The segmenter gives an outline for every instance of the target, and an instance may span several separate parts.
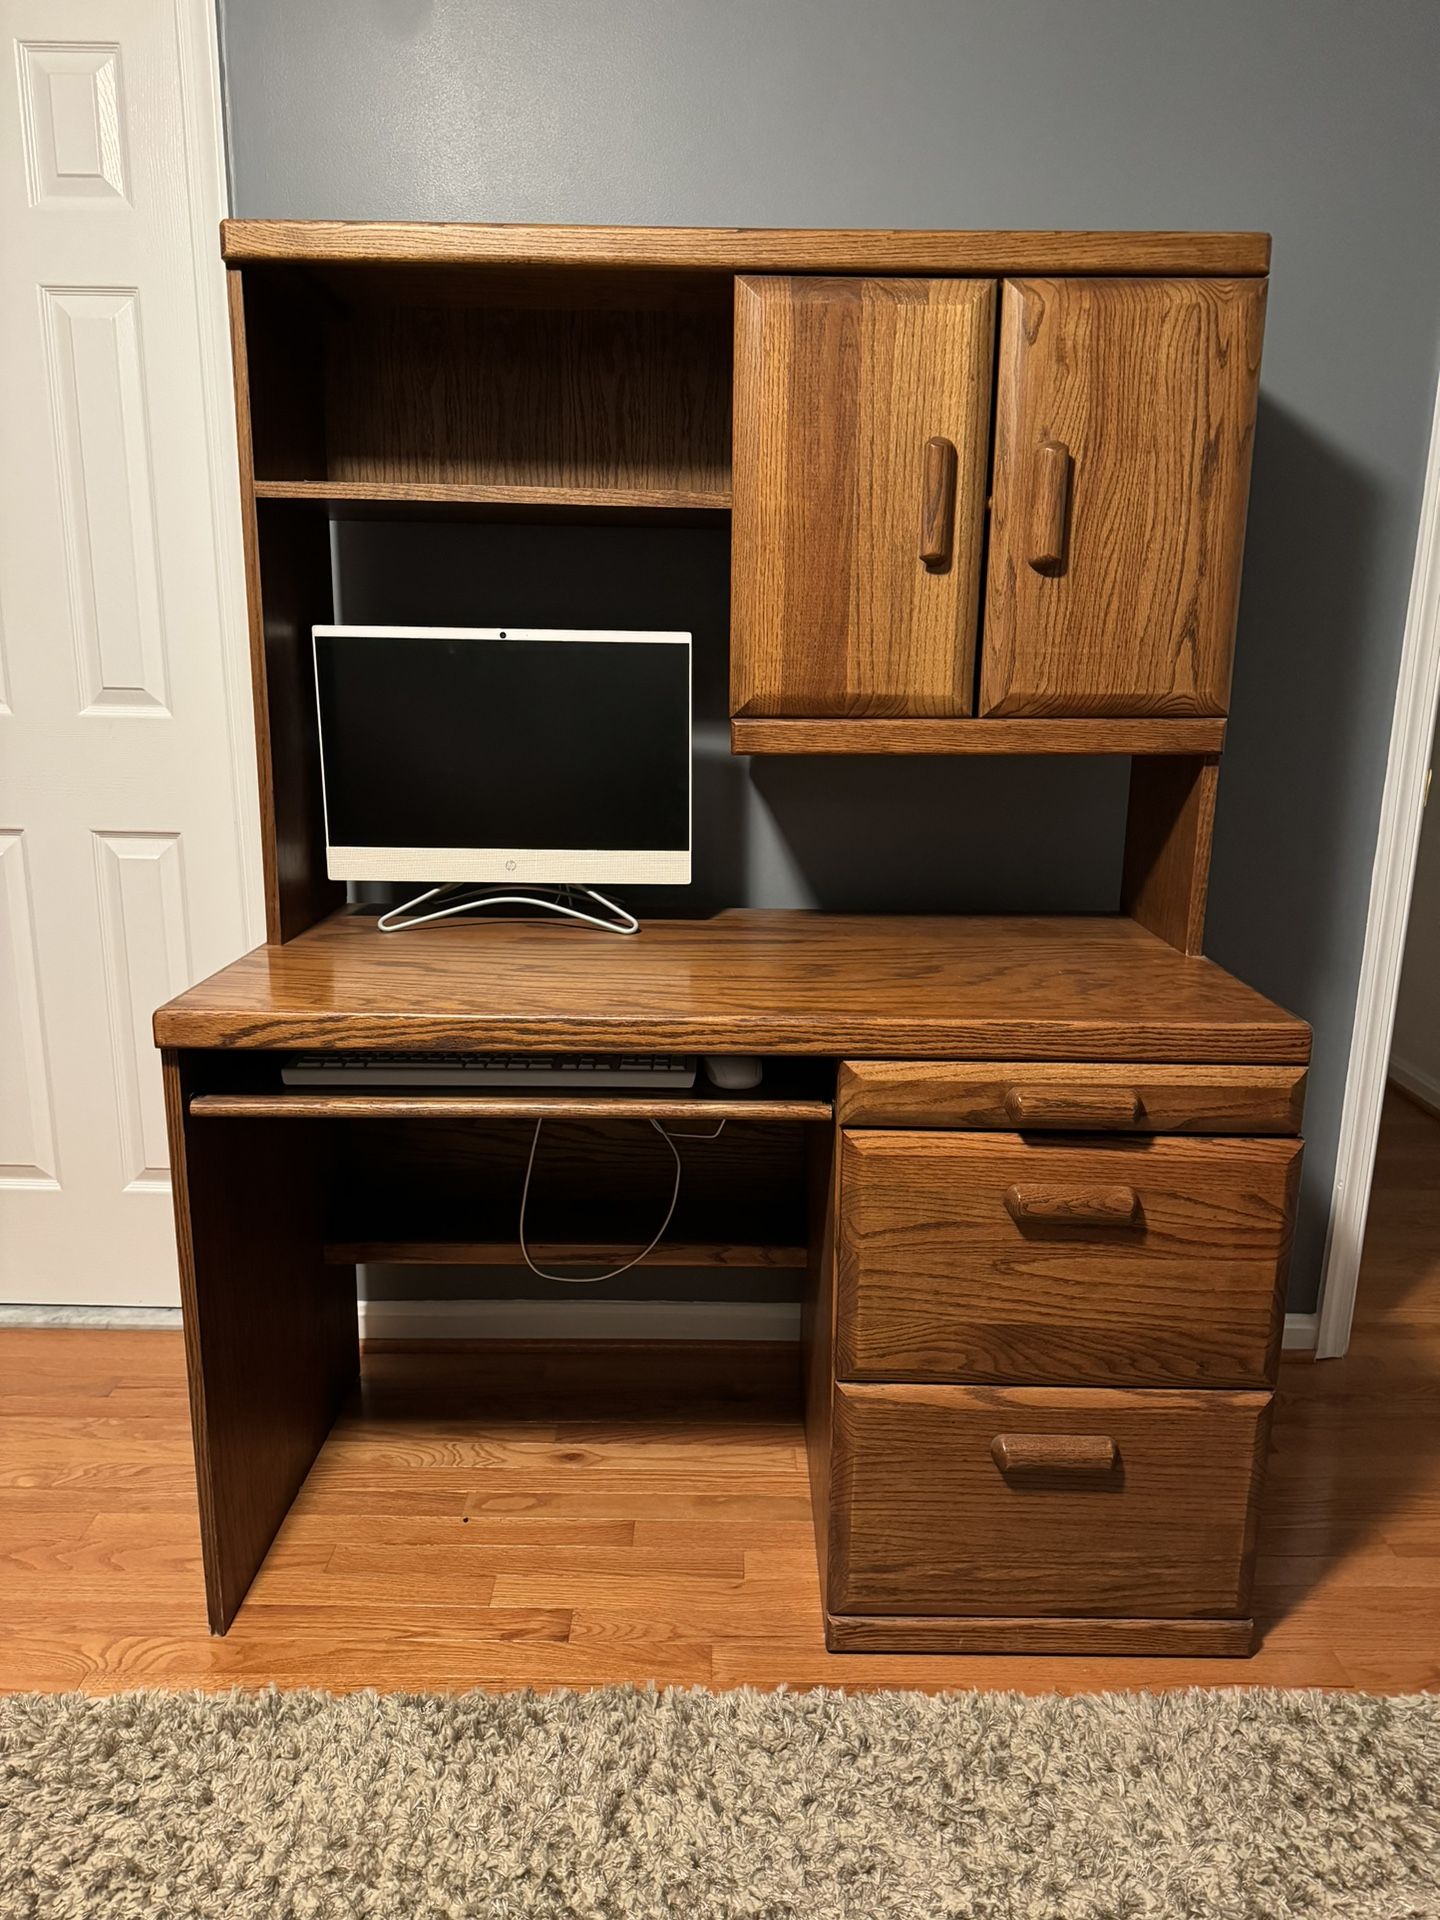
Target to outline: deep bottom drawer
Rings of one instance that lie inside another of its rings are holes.
[[[1271,1403],[1266,1393],[861,1385],[836,1388],[829,1605],[834,1614],[1069,1615],[1146,1617],[1239,1616],[1247,1610],[1254,1513]]]

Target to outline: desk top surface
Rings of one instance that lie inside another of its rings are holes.
[[[1185,957],[1126,917],[848,916],[792,911],[734,910],[704,921],[652,921],[636,938],[619,938],[555,923],[444,923],[391,935],[377,933],[373,909],[335,915],[284,946],[259,948],[170,1002],[155,1015],[156,1043],[172,1048],[353,1049],[732,1052],[866,1057],[1298,1063],[1309,1058],[1309,1028],[1206,959]]]

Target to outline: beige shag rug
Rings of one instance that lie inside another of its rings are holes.
[[[138,1693],[109,1698],[25,1695],[0,1698],[0,1914],[7,1920],[470,1920],[960,1920],[1279,1920],[1292,1915],[1401,1920],[1440,1915],[1440,1699],[1248,1690],[1031,1699],[1007,1694],[774,1695],[616,1689],[595,1693],[435,1696]]]

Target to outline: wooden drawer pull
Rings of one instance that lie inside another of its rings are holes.
[[[1046,1472],[1060,1470],[1082,1473],[1103,1473],[1113,1470],[1117,1457],[1115,1442],[1109,1436],[1076,1434],[999,1434],[991,1442],[991,1455],[1002,1473]]]
[[[950,440],[939,436],[928,439],[924,449],[922,502],[919,557],[926,566],[943,567],[949,565],[952,545],[958,459],[956,448]]]
[[[1139,1211],[1138,1196],[1131,1186],[1118,1186],[1087,1192],[1058,1188],[1012,1185],[1004,1193],[1004,1206],[1017,1224],[1038,1223],[1048,1224],[1125,1226],[1135,1223]]]
[[[1133,1126],[1143,1112],[1140,1097],[1134,1089],[1122,1087],[1056,1087],[1015,1085],[1006,1092],[1004,1103],[1006,1113],[1017,1128],[1124,1128]]]
[[[1037,448],[1033,478],[1031,550],[1029,563],[1032,569],[1043,574],[1058,573],[1062,568],[1065,557],[1071,478],[1071,457],[1068,447],[1062,442],[1047,439]]]

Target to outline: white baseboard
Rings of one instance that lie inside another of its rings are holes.
[[[1393,1055],[1389,1063],[1389,1078],[1416,1101],[1430,1112],[1440,1118],[1440,1077],[1410,1062]]]
[[[797,1302],[440,1300],[360,1301],[360,1335],[368,1339],[569,1340],[582,1339],[772,1341],[799,1340],[801,1310]],[[92,1329],[179,1328],[181,1319],[179,1308],[67,1307],[0,1305],[0,1327],[80,1327]],[[1285,1352],[1314,1350],[1319,1322],[1315,1313],[1290,1313],[1285,1316],[1283,1346]]]
[[[1317,1344],[1319,1319],[1318,1313],[1286,1313],[1282,1339],[1282,1350],[1286,1352],[1313,1351]]]
[[[0,1329],[21,1328],[78,1328],[92,1330],[174,1330],[181,1328],[181,1311],[179,1307],[118,1306],[83,1306],[39,1304],[0,1304]]]

